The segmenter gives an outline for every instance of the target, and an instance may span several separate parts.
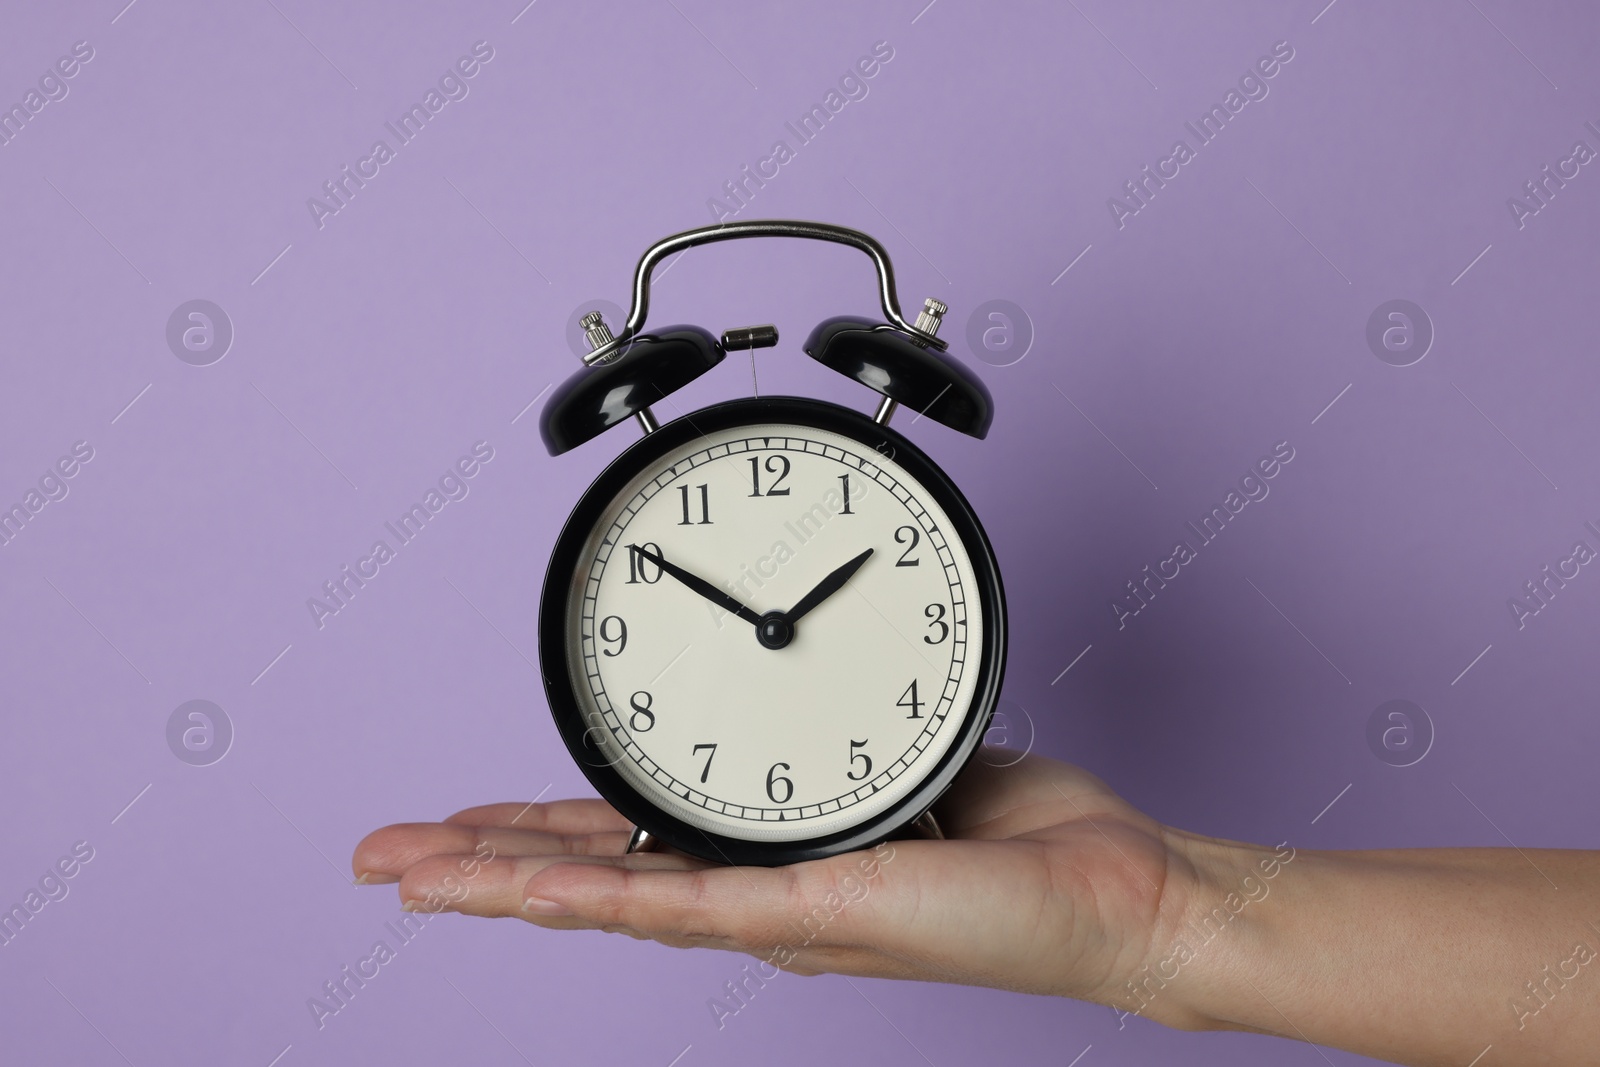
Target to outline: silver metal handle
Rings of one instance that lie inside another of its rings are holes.
[[[866,233],[848,228],[824,223],[794,220],[751,220],[716,225],[690,230],[664,238],[649,248],[641,258],[635,272],[633,287],[633,303],[627,321],[618,335],[583,357],[586,364],[593,365],[610,359],[642,328],[648,312],[650,277],[656,265],[669,255],[696,246],[730,240],[757,237],[783,237],[819,240],[843,244],[859,249],[872,259],[877,270],[882,308],[888,322],[928,347],[944,350],[948,344],[933,333],[905,321],[897,300],[892,266],[887,252],[880,243]]]

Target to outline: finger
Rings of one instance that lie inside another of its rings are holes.
[[[398,886],[403,910],[431,912],[448,911],[486,917],[546,918],[524,910],[527,882],[553,863],[606,865],[625,864],[638,868],[685,871],[701,862],[686,857],[662,854],[645,854],[626,857],[574,856],[503,856],[486,861],[475,855],[429,855],[406,869]],[[555,925],[590,925],[577,921]]]
[[[576,833],[568,834],[444,823],[395,824],[370,833],[357,845],[351,862],[358,884],[382,884],[395,882],[407,868],[429,856],[444,854],[472,854],[485,861],[500,855],[620,855],[626,850],[628,832],[614,831],[590,834]]]
[[[602,799],[577,798],[542,803],[513,802],[471,807],[446,818],[447,823],[474,826],[492,826],[571,834],[631,830],[633,824]]]
[[[547,863],[525,884],[526,910],[539,915],[578,918],[597,925],[625,927],[661,941],[673,938],[710,939],[749,949],[802,941],[819,945],[854,944],[874,922],[874,909],[867,905],[869,885],[895,846],[880,846],[884,851],[850,854],[778,868],[728,868],[664,869],[617,863]]]

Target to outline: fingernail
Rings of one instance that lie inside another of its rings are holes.
[[[375,872],[365,872],[354,880],[354,885],[370,885],[391,884],[399,881],[398,877]]]
[[[528,897],[523,904],[523,912],[552,917],[565,917],[573,914],[570,908],[557,902],[538,897]]]
[[[401,905],[401,910],[405,912],[410,912],[414,913],[426,910],[424,901],[418,900],[406,900]]]

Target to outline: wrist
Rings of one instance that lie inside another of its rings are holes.
[[[1319,1043],[1386,1060],[1420,1064],[1463,1064],[1480,1058],[1488,1045],[1509,1062],[1588,1062],[1600,1023],[1589,999],[1557,996],[1571,980],[1549,962],[1586,958],[1593,894],[1600,890],[1600,874],[1578,853],[1448,849],[1351,852],[1270,848],[1164,830],[1169,872],[1144,958],[1107,999],[1116,1009],[1185,1030],[1244,1030]],[[1568,1025],[1533,1025],[1551,1011]],[[1583,887],[1577,892],[1556,893],[1555,885]]]
[[[1236,1000],[1248,979],[1242,977],[1266,949],[1275,919],[1273,899],[1304,855],[1285,842],[1275,848],[1212,838],[1168,828],[1163,831],[1170,852],[1168,877],[1147,955],[1140,965],[1111,996],[1121,1023],[1126,1024],[1125,1013],[1145,1017],[1180,1030],[1255,1028],[1241,1022]]]

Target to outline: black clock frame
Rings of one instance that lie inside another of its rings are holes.
[[[906,437],[860,413],[831,403],[794,396],[730,400],[686,415],[643,437],[607,466],[580,498],[555,543],[540,599],[539,656],[548,704],[565,745],[598,793],[635,825],[679,850],[718,863],[771,866],[816,859],[871,846],[903,830],[936,802],[978,749],[998,702],[1004,671],[1007,639],[1004,593],[993,549],[973,509],[948,476]],[[942,508],[973,563],[983,619],[984,648],[974,657],[977,675],[972,703],[955,739],[927,776],[901,802],[855,826],[818,838],[781,842],[744,840],[702,830],[660,809],[626,780],[591,741],[591,724],[585,720],[568,664],[567,619],[580,553],[608,505],[635,476],[671,451],[709,433],[746,425],[784,422],[835,432],[889,457],[906,470]]]

